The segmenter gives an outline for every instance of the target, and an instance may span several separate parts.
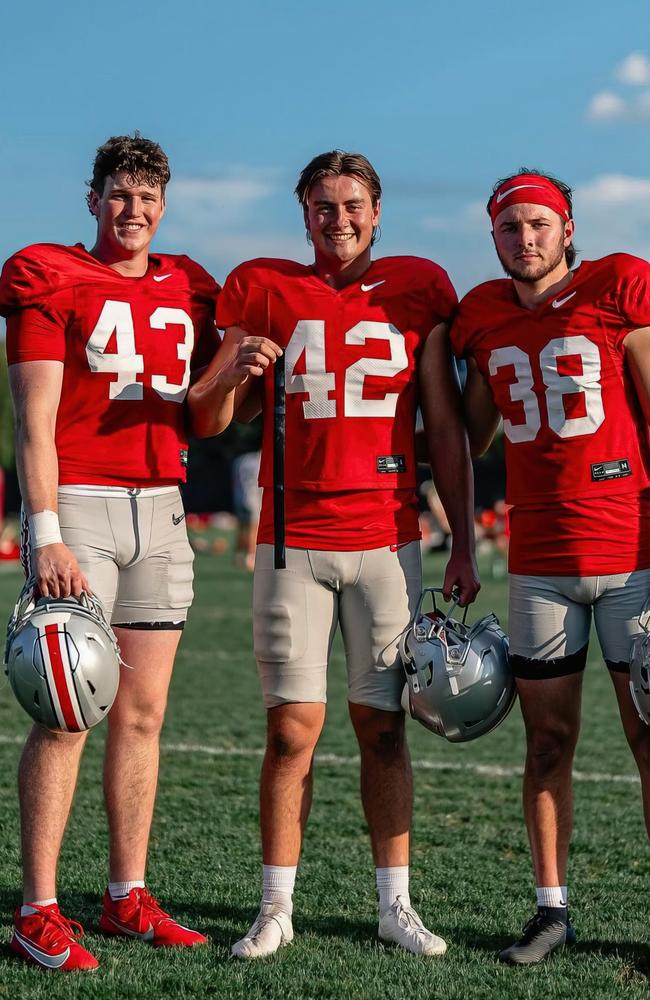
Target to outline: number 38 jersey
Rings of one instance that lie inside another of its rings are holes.
[[[450,336],[456,355],[472,357],[490,386],[503,420],[507,476],[507,501],[515,506],[512,522],[511,572],[591,575],[603,572],[621,572],[636,568],[641,541],[647,566],[650,546],[633,527],[649,484],[648,434],[625,360],[624,339],[631,330],[650,325],[650,264],[637,258],[618,253],[597,261],[581,263],[568,286],[530,311],[519,304],[511,280],[490,281],[472,290],[462,301]]]
[[[285,478],[286,489],[314,491],[381,491],[415,487],[414,426],[417,394],[416,367],[421,348],[433,327],[449,319],[457,299],[445,271],[429,260],[411,257],[395,257],[375,260],[360,279],[337,291],[318,278],[312,267],[284,260],[259,259],[239,266],[227,279],[219,302],[217,320],[219,327],[240,326],[249,334],[266,336],[284,349],[286,408]],[[273,367],[266,371],[263,382],[264,433],[260,485],[272,486],[273,456]]]
[[[187,451],[184,406],[191,369],[208,363],[218,343],[214,318],[218,284],[197,264],[186,256],[150,255],[147,273],[141,278],[126,277],[91,257],[81,244],[71,247],[43,244],[29,247],[7,260],[0,278],[0,314],[7,316],[7,351],[9,364],[50,359],[65,364],[55,433],[60,483],[142,486],[171,484],[185,478]]]

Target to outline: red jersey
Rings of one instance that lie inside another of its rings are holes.
[[[598,261],[584,262],[577,268],[569,285],[531,310],[519,304],[512,280],[496,280],[477,287],[462,300],[451,334],[455,353],[473,358],[490,386],[504,424],[508,503],[513,504],[510,568],[514,572],[571,575],[623,572],[650,565],[650,543],[639,521],[644,508],[639,499],[649,487],[650,459],[646,427],[625,362],[624,339],[631,330],[650,324],[650,264],[634,257],[618,253]],[[602,526],[617,522],[619,531],[601,535]],[[621,497],[628,514],[620,521]],[[627,538],[620,538],[623,522]]]
[[[7,261],[0,276],[0,314],[7,317],[7,351],[9,364],[52,359],[64,363],[62,390],[57,416],[55,438],[59,467],[59,484],[85,484],[147,486],[171,484],[185,478],[187,439],[184,402],[192,368],[208,363],[218,344],[214,320],[215,302],[220,286],[197,264],[186,256],[150,255],[147,273],[141,278],[126,277],[92,257],[81,244],[70,247],[42,243],[22,250]]]
[[[321,280],[311,267],[284,260],[256,260],[239,266],[228,278],[218,305],[217,320],[219,327],[240,326],[249,333],[268,337],[284,349],[286,400],[285,482],[287,492],[287,543],[300,547],[356,549],[371,548],[419,536],[413,495],[415,484],[414,430],[417,395],[416,367],[425,339],[435,326],[449,319],[457,299],[446,273],[432,261],[411,257],[394,257],[374,261],[361,279],[338,291]],[[271,367],[263,378],[264,430],[260,479],[262,487],[273,486],[273,372]],[[263,513],[259,539],[266,542],[270,524],[268,501]]]

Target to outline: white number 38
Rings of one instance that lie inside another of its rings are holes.
[[[544,386],[549,427],[562,439],[595,433],[605,420],[600,379],[601,369],[600,355],[596,345],[583,335],[552,339],[540,353],[539,360]],[[515,381],[509,385],[510,400],[523,403],[525,421],[515,424],[509,419],[504,419],[504,432],[511,443],[532,442],[539,432],[542,420],[537,396],[533,390],[533,376],[529,356],[517,345],[493,349],[489,359],[489,372],[493,378],[499,369],[508,366],[514,367]],[[563,397],[581,392],[584,398],[584,415],[567,418]],[[560,374],[557,359],[568,356],[579,356],[582,370],[579,374]]]

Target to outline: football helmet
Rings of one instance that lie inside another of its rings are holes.
[[[402,705],[411,716],[433,732],[452,742],[466,742],[485,734],[500,724],[512,708],[516,695],[516,685],[509,665],[508,640],[493,612],[470,626],[466,623],[467,609],[461,620],[452,617],[458,602],[458,595],[452,596],[452,607],[447,615],[437,608],[435,595],[442,592],[440,588],[426,588],[421,595],[414,618],[400,640],[400,651],[407,682],[403,690]],[[428,594],[434,607],[425,614],[422,610]]]
[[[102,606],[94,596],[84,593],[78,598],[72,596],[65,598],[35,597],[34,583],[28,582],[23,589],[8,624],[4,661],[10,684],[19,703],[36,722],[51,730],[63,732],[80,732],[92,728],[105,717],[112,705],[118,689],[120,660],[119,649],[114,635],[104,616]]]
[[[630,689],[633,701],[639,715],[643,722],[650,726],[650,633],[648,629],[648,621],[650,616],[645,611],[640,618],[640,623],[643,633],[633,643],[630,661]]]

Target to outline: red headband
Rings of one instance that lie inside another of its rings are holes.
[[[490,203],[490,215],[493,225],[498,215],[505,209],[515,204],[528,203],[545,206],[553,210],[565,220],[571,219],[568,202],[558,187],[546,178],[535,174],[521,174],[507,180],[495,192]]]

